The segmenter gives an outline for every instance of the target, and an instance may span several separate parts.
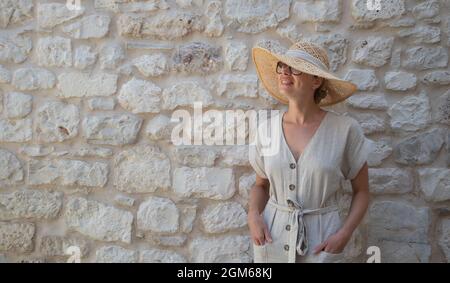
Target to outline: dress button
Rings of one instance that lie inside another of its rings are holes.
[[[292,192],[295,188],[295,185],[291,184],[290,183],[289,188]]]
[[[288,205],[289,207],[293,207],[294,205],[294,204],[291,200],[287,200]]]
[[[289,245],[284,245],[284,248],[287,252],[289,249]]]
[[[290,163],[290,167],[291,169],[295,169],[296,168],[296,164],[294,163]]]
[[[290,225],[286,225],[285,229],[288,231],[290,231]]]

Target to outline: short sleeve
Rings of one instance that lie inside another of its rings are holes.
[[[263,178],[267,179],[267,177],[265,171],[264,161],[264,157],[261,153],[261,147],[260,138],[258,132],[257,132],[255,136],[255,138],[254,143],[250,143],[249,146],[249,162],[256,173],[258,175]]]
[[[369,140],[365,136],[363,131],[360,125],[356,120],[352,120],[348,133],[347,140],[345,147],[344,155],[343,159],[343,173],[345,178],[349,180],[354,179],[361,169],[365,162],[367,162],[370,150]]]

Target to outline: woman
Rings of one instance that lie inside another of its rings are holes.
[[[258,76],[270,95],[288,105],[288,109],[272,117],[259,125],[255,141],[250,147],[249,155],[250,163],[257,174],[256,183],[250,192],[248,222],[253,243],[254,262],[340,262],[344,260],[344,249],[354,231],[361,221],[367,209],[369,200],[367,156],[369,152],[368,143],[356,119],[330,111],[325,111],[320,107],[335,104],[346,99],[356,91],[356,86],[350,82],[340,79],[329,71],[329,63],[326,51],[320,47],[310,42],[297,42],[282,56],[260,47],[253,48],[252,53]],[[338,206],[343,180],[351,180],[353,193],[350,210],[345,220]],[[278,125],[279,130],[273,130],[271,138],[278,146],[276,154],[263,154],[262,129],[268,125]]]

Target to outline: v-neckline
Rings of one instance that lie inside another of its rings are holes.
[[[308,149],[319,132],[323,126],[324,123],[327,118],[329,111],[328,112],[327,110],[325,115],[322,119],[319,125],[309,140],[301,153],[299,154],[298,159],[295,159],[295,157],[286,139],[284,132],[283,126],[283,122],[284,114],[288,111],[284,111],[281,113],[280,124],[281,130],[281,134],[284,144],[289,152],[292,159],[298,164],[299,160],[303,157],[305,153]]]

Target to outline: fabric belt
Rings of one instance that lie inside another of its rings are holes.
[[[292,200],[288,200],[289,206],[283,205],[277,203],[270,197],[268,204],[282,211],[289,212],[289,221],[290,229],[288,232],[288,243],[289,247],[288,254],[288,262],[292,263],[296,263],[296,252],[300,255],[305,255],[308,250],[308,243],[306,231],[306,226],[304,222],[303,216],[309,214],[323,214],[338,210],[338,206],[335,205],[322,208],[314,209],[303,209],[297,202]],[[293,247],[297,247],[294,249]]]

